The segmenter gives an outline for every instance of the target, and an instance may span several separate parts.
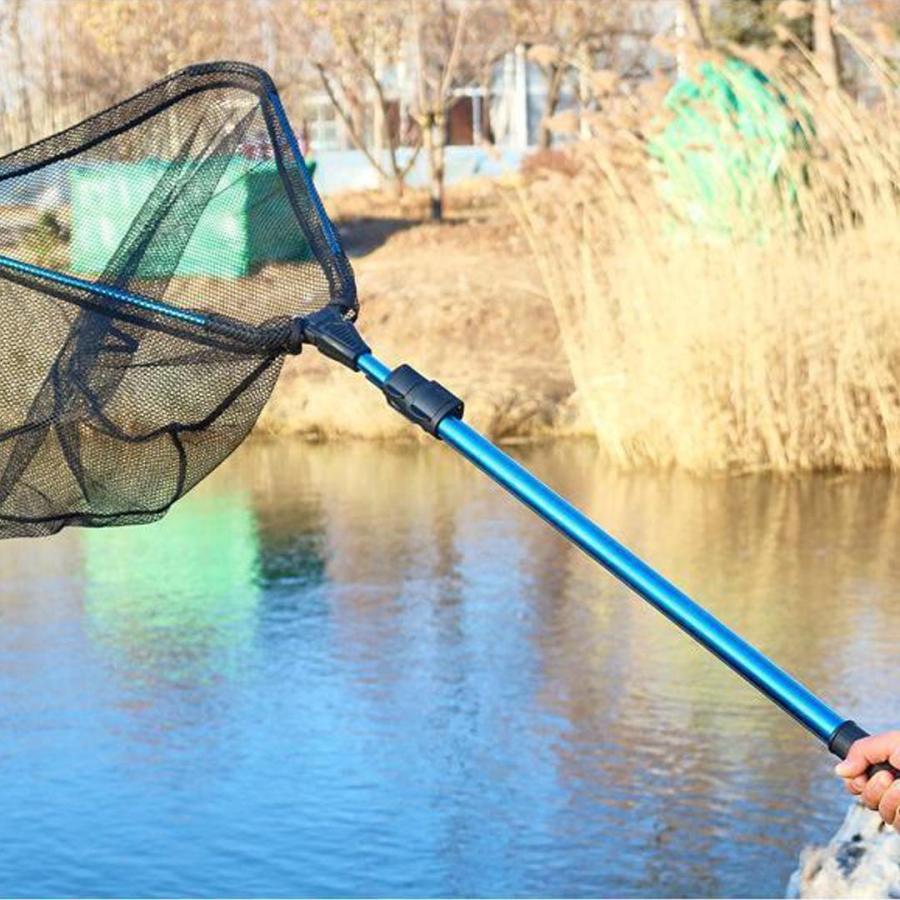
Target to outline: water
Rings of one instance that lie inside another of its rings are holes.
[[[0,892],[3,896],[584,895],[778,895],[803,845],[829,836],[847,807],[826,755],[806,734],[443,447],[313,446],[273,443],[247,446],[159,524],[0,544]],[[895,647],[900,619],[893,587],[900,582],[900,483],[887,477],[704,480],[672,475],[614,475],[600,466],[587,445],[521,450],[525,462],[834,704],[873,728],[897,724]]]

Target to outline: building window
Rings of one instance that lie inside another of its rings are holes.
[[[305,115],[300,130],[308,136],[309,145],[313,151],[335,150],[344,148],[343,129],[333,106],[327,97],[322,99],[317,98],[308,103],[304,111]]]

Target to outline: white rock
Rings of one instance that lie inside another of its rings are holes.
[[[792,875],[786,896],[794,898],[900,898],[900,835],[892,828],[884,824],[878,814],[858,804],[853,804],[839,830],[825,847],[808,847],[801,855],[799,869]]]

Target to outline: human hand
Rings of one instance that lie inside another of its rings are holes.
[[[860,798],[869,809],[877,810],[886,824],[900,828],[900,779],[896,779],[888,772],[882,771],[870,778],[866,774],[870,767],[879,763],[887,763],[900,772],[900,730],[871,736],[857,740],[851,747],[845,760],[838,764],[835,769],[836,774],[843,779],[847,790]]]

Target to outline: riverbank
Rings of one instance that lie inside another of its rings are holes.
[[[356,272],[361,302],[359,328],[376,353],[392,366],[406,361],[466,399],[466,420],[497,440],[519,440],[551,435],[590,434],[590,425],[580,414],[554,314],[525,240],[495,183],[482,179],[449,190],[447,220],[438,224],[424,220],[426,197],[414,192],[401,204],[376,192],[351,193],[328,199]],[[257,428],[264,434],[290,434],[312,439],[353,438],[408,439],[416,434],[405,420],[390,411],[360,378],[311,351],[286,361],[284,372]]]

